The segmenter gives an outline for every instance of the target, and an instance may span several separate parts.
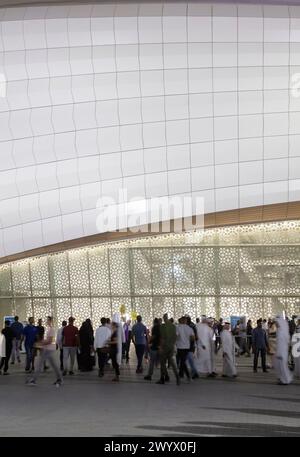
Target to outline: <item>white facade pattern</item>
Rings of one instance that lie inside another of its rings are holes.
[[[123,306],[128,317],[133,312],[141,314],[145,323],[150,326],[154,317],[160,317],[166,312],[177,319],[186,312],[194,319],[202,315],[227,318],[231,315],[245,315],[254,321],[261,317],[273,317],[282,310],[290,317],[295,314],[300,315],[300,220],[276,223],[254,224],[191,232],[184,234],[173,234],[92,246],[55,253],[0,265],[0,321],[3,317],[17,314],[23,322],[33,315],[35,320],[53,315],[57,326],[71,315],[75,317],[78,326],[87,318],[92,318],[94,326],[98,326],[102,316],[109,317]]]
[[[121,187],[128,189],[128,198],[181,195],[202,196],[205,200],[205,213],[260,205],[300,200],[300,99],[294,86],[300,72],[300,7],[244,5],[218,5],[191,3],[146,3],[136,4],[123,2],[119,4],[51,6],[0,9],[0,257],[11,254],[96,233],[96,202],[100,196],[114,196]]]

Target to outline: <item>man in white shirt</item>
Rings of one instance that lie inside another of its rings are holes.
[[[58,329],[56,339],[57,350],[58,348],[60,351],[60,370],[62,371],[64,370],[63,359],[63,330],[66,325],[67,327],[67,321],[64,320],[62,323],[62,327]]]
[[[101,319],[101,324],[96,331],[95,335],[94,344],[95,352],[96,350],[98,357],[98,361],[99,371],[98,373],[99,377],[104,377],[104,368],[107,361],[108,351],[108,342],[111,336],[111,330],[107,326],[107,319],[103,317]]]
[[[193,329],[187,325],[187,321],[186,317],[181,317],[179,320],[179,324],[176,329],[177,337],[176,343],[178,359],[179,359],[179,375],[182,379],[184,376],[184,372],[186,375],[188,380],[190,381],[190,374],[187,367],[186,362],[187,357],[190,347],[191,341],[195,340],[195,335]]]
[[[47,328],[45,334],[45,339],[39,341],[35,345],[40,351],[40,355],[37,369],[34,375],[27,383],[27,385],[34,386],[36,385],[36,381],[43,367],[44,367],[44,363],[48,360],[50,365],[55,373],[57,378],[54,384],[56,387],[60,387],[62,384],[62,379],[61,374],[55,360],[56,343],[55,342],[55,331],[53,327],[53,320],[51,316],[47,316]]]
[[[268,324],[266,319],[263,319],[262,323],[262,327],[267,333],[268,331]]]

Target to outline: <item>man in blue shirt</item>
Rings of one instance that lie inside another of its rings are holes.
[[[22,323],[19,322],[19,317],[15,315],[14,320],[14,321],[10,327],[13,332],[14,336],[12,348],[11,364],[14,364],[16,357],[19,364],[21,361],[20,356],[20,352],[21,342],[23,331],[24,328]]]
[[[257,370],[257,369],[259,353],[261,354],[263,372],[267,372],[266,365],[266,352],[269,351],[269,345],[268,343],[266,331],[262,328],[262,321],[260,318],[257,322],[257,327],[253,330],[252,337],[252,344],[254,355],[254,367],[253,369],[256,374]]]
[[[139,314],[137,317],[137,323],[133,326],[132,331],[132,338],[135,346],[136,354],[138,362],[136,373],[141,373],[143,372],[142,363],[146,345],[147,329],[143,323],[142,322],[142,318]]]
[[[37,329],[34,325],[34,319],[33,317],[29,317],[28,321],[28,325],[24,328],[23,333],[25,340],[26,362],[25,372],[30,372],[30,368],[34,369],[33,365],[33,355],[34,345],[36,341],[37,333]]]

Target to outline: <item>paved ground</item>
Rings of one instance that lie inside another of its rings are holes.
[[[176,386],[173,380],[170,384],[161,386],[143,380],[143,375],[136,375],[134,365],[124,366],[121,373],[121,382],[117,384],[111,383],[112,374],[109,369],[105,379],[98,379],[96,370],[90,373],[78,373],[73,377],[67,376],[63,387],[58,389],[53,386],[54,377],[53,373],[42,374],[37,387],[25,386],[24,365],[12,367],[10,376],[0,376],[0,436],[166,436],[296,436],[300,436],[300,381],[295,381],[291,386],[278,386],[272,369],[268,374],[252,373],[250,359],[242,357],[238,359],[239,377],[235,380],[227,380],[219,376],[215,379],[198,379],[189,384],[184,381],[180,386]],[[222,371],[218,362],[218,372]]]

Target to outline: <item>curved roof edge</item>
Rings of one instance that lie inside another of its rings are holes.
[[[54,5],[77,4],[81,4],[83,5],[87,3],[91,4],[108,3],[119,3],[114,0],[92,0],[88,2],[83,0],[10,0],[0,0],[0,7],[10,7],[23,6]],[[212,0],[211,2],[208,0],[189,0],[189,3],[193,3],[236,4],[248,4],[271,5],[280,5],[284,6],[293,5],[300,5],[300,0]],[[181,2],[184,0],[124,0],[128,3],[166,3],[170,2],[172,3]]]
[[[254,224],[284,221],[300,220],[300,201],[283,203],[253,207],[232,210],[214,213],[205,214],[203,224],[200,228],[215,228],[229,226],[249,224]],[[115,242],[139,238],[144,237],[155,236],[167,233],[161,231],[161,226],[159,226],[159,230],[154,233],[150,231],[151,224],[148,225],[121,231],[102,233],[88,236],[34,249],[0,258],[0,265],[6,263],[31,257],[53,253],[65,250],[79,248],[95,244]],[[176,220],[170,220],[170,233],[174,233],[174,225],[176,228]],[[191,224],[195,224],[196,216],[192,219]],[[194,225],[193,229],[198,228]]]

